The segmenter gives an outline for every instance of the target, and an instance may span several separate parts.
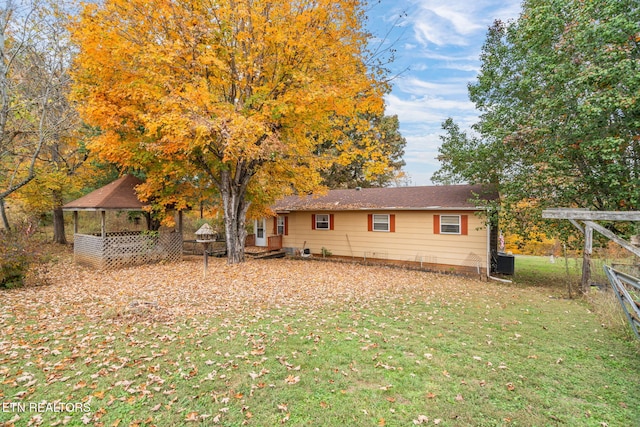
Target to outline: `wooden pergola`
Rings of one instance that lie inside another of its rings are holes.
[[[182,215],[179,211],[178,231],[166,233],[150,232],[151,226],[150,213],[144,212],[147,219],[147,232],[108,231],[106,221],[106,211],[144,211],[148,205],[137,198],[136,187],[141,184],[141,180],[131,175],[125,175],[115,181],[63,206],[63,210],[72,211],[74,219],[74,257],[76,262],[89,265],[98,268],[108,268],[149,263],[165,260],[179,260],[182,255]],[[101,218],[101,232],[97,234],[84,234],[79,232],[79,215],[80,211],[89,212],[100,212]]]
[[[591,271],[591,260],[593,240],[593,231],[596,231],[640,258],[640,248],[623,239],[604,227],[594,221],[640,221],[640,212],[636,211],[618,212],[620,211],[591,211],[583,209],[547,209],[542,212],[542,218],[549,219],[559,219],[568,220],[584,234],[584,244],[581,288],[583,293],[588,291],[590,285]]]

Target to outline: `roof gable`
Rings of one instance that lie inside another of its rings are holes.
[[[142,181],[132,175],[125,175],[120,178],[74,201],[68,203],[63,206],[63,210],[139,210],[148,205],[139,200],[135,189]]]
[[[481,199],[492,200],[499,198],[496,192],[479,185],[449,185],[447,186],[391,187],[387,188],[370,188],[339,190],[332,190],[323,196],[290,196],[280,200],[273,207],[275,211],[343,210],[366,210],[381,209],[404,210],[481,210],[474,201],[478,194]]]

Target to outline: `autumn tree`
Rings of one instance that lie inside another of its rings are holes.
[[[142,197],[153,197],[156,205],[183,207],[196,181],[200,189],[212,188],[219,194],[224,214],[229,263],[244,261],[245,219],[250,207],[262,209],[279,196],[293,192],[307,193],[319,188],[321,180],[319,170],[355,151],[367,152],[372,162],[387,162],[376,155],[376,140],[367,138],[356,146],[344,134],[344,129],[366,130],[371,124],[363,116],[382,114],[384,86],[381,73],[366,66],[367,35],[362,26],[364,15],[359,0],[246,0],[215,2],[200,0],[109,0],[99,5],[87,4],[73,32],[80,49],[75,70],[75,95],[85,120],[103,131],[89,146],[106,160],[144,172],[148,181],[140,188]],[[335,152],[320,152],[319,143],[335,140]]]
[[[399,121],[397,115],[389,116],[382,114],[368,117],[371,127],[363,131],[355,129],[345,131],[345,134],[357,148],[351,156],[344,155],[340,161],[332,163],[328,168],[322,170],[323,184],[329,188],[384,187],[396,182],[404,176],[402,168],[405,164],[403,157],[406,140],[399,131]],[[337,152],[334,141],[328,141],[322,146],[327,150]],[[374,140],[378,143],[367,152],[366,148],[370,140]],[[373,155],[380,156],[384,161],[374,162],[370,161]]]
[[[499,184],[503,201],[503,213],[523,236],[541,221],[540,210],[549,207],[577,207],[598,210],[640,210],[640,56],[640,6],[636,0],[609,0],[594,2],[571,0],[528,0],[523,3],[523,12],[518,20],[510,23],[496,22],[490,29],[481,55],[482,65],[477,81],[469,86],[470,97],[482,114],[474,129],[477,135],[466,135],[452,121],[446,122],[444,140],[440,151],[441,169],[436,176],[442,181],[485,182]]]
[[[65,2],[9,0],[0,12],[0,166],[0,211],[5,229],[9,229],[9,222],[4,210],[4,202],[7,197],[21,190],[35,179],[39,172],[45,170],[57,175],[69,173],[71,162],[68,154],[76,151],[77,144],[74,134],[79,125],[78,116],[68,100],[70,85],[69,67],[72,53],[61,9]],[[51,205],[59,208],[62,204],[63,188],[68,182],[51,186],[53,191],[35,195],[39,198],[50,198],[55,202]],[[54,215],[57,225],[63,225],[61,211],[57,210],[59,215]]]
[[[74,51],[68,30],[68,15],[73,4],[58,0],[54,2],[43,2],[40,6],[40,13],[43,18],[43,24],[47,29],[39,43],[43,52],[49,59],[46,63],[46,69],[40,74],[53,76],[58,83],[51,88],[48,117],[50,137],[46,144],[37,156],[36,175],[30,183],[20,190],[19,195],[32,212],[51,212],[53,224],[53,242],[67,244],[62,206],[69,196],[78,196],[83,186],[93,180],[91,169],[86,167],[86,161],[90,155],[82,141],[94,132],[91,128],[82,125],[76,110],[70,101],[69,96],[71,87],[70,68]]]

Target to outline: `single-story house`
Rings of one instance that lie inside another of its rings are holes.
[[[450,185],[446,186],[429,186],[332,190],[322,196],[290,196],[279,201],[272,207],[277,216],[254,221],[254,231],[257,246],[268,246],[271,238],[281,239],[281,245],[289,254],[340,257],[350,259],[411,265],[435,271],[479,274],[484,277],[490,274],[491,254],[497,251],[497,230],[490,230],[487,219],[487,208],[474,203],[477,194],[484,200],[497,200],[497,193],[475,185]]]

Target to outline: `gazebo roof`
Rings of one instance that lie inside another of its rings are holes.
[[[149,205],[139,200],[135,189],[135,187],[144,182],[132,175],[125,175],[120,178],[74,201],[68,203],[63,206],[63,210],[140,210]]]

